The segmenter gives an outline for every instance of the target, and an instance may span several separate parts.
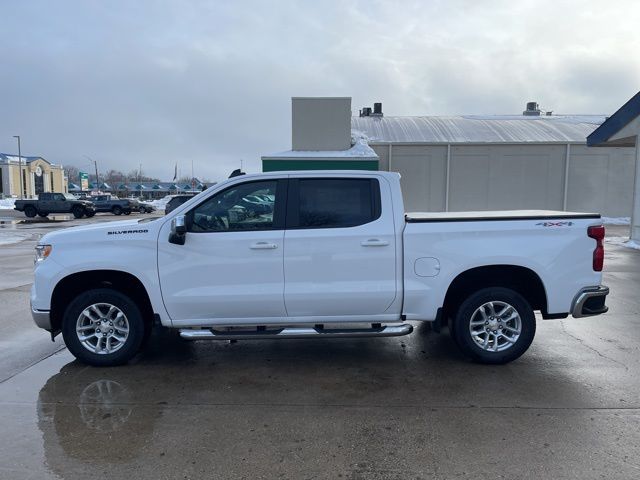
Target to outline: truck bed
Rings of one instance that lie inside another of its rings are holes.
[[[508,210],[506,211],[480,211],[458,212],[409,212],[405,214],[405,220],[409,223],[446,222],[483,221],[510,220],[552,220],[575,219],[599,219],[602,215],[595,213],[585,213],[547,210]]]

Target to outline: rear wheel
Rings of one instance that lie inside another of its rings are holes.
[[[145,207],[141,206],[139,208],[139,213],[143,214],[146,213]]]
[[[96,366],[110,366],[123,364],[130,360],[139,351],[145,336],[145,324],[140,310],[130,298],[120,292],[110,289],[93,289],[80,294],[68,307],[64,313],[62,331],[65,343],[70,352],[79,360],[85,363]]]
[[[36,208],[30,205],[26,205],[24,209],[24,214],[25,212],[26,217],[32,218],[36,216],[37,212]]]
[[[495,364],[507,363],[520,357],[529,347],[533,340],[536,328],[534,312],[527,300],[518,293],[508,288],[494,287],[479,290],[468,297],[460,306],[453,321],[454,327],[453,334],[456,342],[463,352],[474,360],[482,363]]]
[[[72,212],[73,216],[77,219],[82,218],[82,217],[85,213],[85,212],[84,208],[78,205],[77,205],[73,207]]]
[[[122,209],[121,207],[116,205],[112,209],[112,213],[115,215],[121,215],[122,213]]]

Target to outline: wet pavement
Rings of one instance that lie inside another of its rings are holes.
[[[605,283],[611,287],[608,315],[593,318],[540,321],[532,348],[519,360],[504,366],[472,365],[459,355],[447,334],[436,334],[421,324],[411,336],[385,339],[281,340],[230,343],[181,341],[174,332],[160,331],[151,336],[149,348],[126,367],[94,368],[77,363],[66,350],[53,344],[31,367],[23,366],[0,384],[0,478],[67,479],[103,478],[124,479],[266,478],[389,479],[456,478],[559,479],[640,478],[640,451],[640,252],[607,244]],[[2,308],[0,312],[0,330],[17,317],[26,330],[31,328],[27,310],[19,305],[29,298],[24,285],[15,286],[5,278],[4,261],[11,258],[13,269],[30,268],[19,255],[29,240],[15,246],[15,254],[0,258]],[[17,285],[29,277],[21,272],[14,275]],[[33,327],[43,343],[47,336]],[[33,337],[29,349],[40,345]],[[609,230],[623,236],[623,228]]]

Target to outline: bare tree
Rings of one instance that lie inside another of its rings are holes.
[[[70,165],[64,167],[64,173],[70,183],[75,183],[79,182],[79,175],[80,171],[77,167]]]

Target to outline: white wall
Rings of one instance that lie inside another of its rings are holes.
[[[565,176],[567,145],[452,145],[450,150],[449,171],[449,211],[523,209],[563,209],[565,197]],[[630,216],[633,192],[634,160],[634,148],[606,148],[590,149],[583,145],[571,145],[566,196],[567,210],[599,212],[606,216]],[[382,145],[371,145],[380,157],[380,168],[401,172],[406,210],[442,211],[446,208],[447,145]]]
[[[581,211],[596,211],[606,216],[617,217],[622,216],[627,217],[631,216],[635,165],[635,148],[607,147],[591,148],[584,146],[572,146],[572,154],[569,169],[569,176],[567,200],[567,209]]]

